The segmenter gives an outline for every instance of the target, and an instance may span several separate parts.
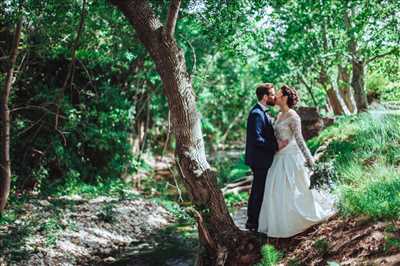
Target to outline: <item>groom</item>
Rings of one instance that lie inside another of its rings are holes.
[[[272,106],[275,105],[275,90],[272,84],[268,83],[265,83],[258,86],[256,90],[256,94],[259,102],[251,109],[247,122],[246,148],[245,153],[245,162],[251,169],[254,177],[248,204],[248,219],[245,227],[251,231],[257,231],[259,215],[263,199],[265,184],[268,170],[272,163],[275,152],[288,144],[288,141],[278,142],[275,137],[271,119],[266,112],[268,106]]]

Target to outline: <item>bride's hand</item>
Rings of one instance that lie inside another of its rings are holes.
[[[280,150],[286,147],[287,146],[289,141],[287,140],[281,140],[283,141],[278,141],[278,150]]]

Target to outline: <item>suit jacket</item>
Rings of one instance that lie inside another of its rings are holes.
[[[247,122],[246,148],[245,151],[245,163],[252,168],[260,169],[264,168],[269,168],[272,163],[274,155],[278,149],[278,146],[271,120],[258,103],[251,110]]]

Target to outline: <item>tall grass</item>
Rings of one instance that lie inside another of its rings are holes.
[[[333,161],[337,172],[336,191],[339,196],[339,209],[343,215],[358,215],[363,214],[375,218],[384,218],[391,219],[400,217],[400,116],[380,113],[372,111],[358,116],[340,119],[337,124],[329,128],[316,138],[309,141],[309,145],[314,150],[328,139],[333,139],[322,161]]]

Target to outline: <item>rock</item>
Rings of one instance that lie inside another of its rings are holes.
[[[68,226],[68,221],[65,219],[61,219],[60,221],[60,225],[64,228]]]
[[[45,200],[40,200],[38,201],[41,206],[46,207],[47,207],[51,205],[49,201]]]
[[[34,205],[30,203],[26,203],[24,206],[24,210],[26,211],[30,211],[34,209],[36,207]]]
[[[319,108],[311,107],[298,107],[297,112],[301,118],[302,124],[302,131],[304,139],[307,140],[319,135],[320,132],[326,127],[334,122],[334,118],[322,118],[318,109]]]
[[[116,199],[106,196],[99,196],[99,197],[92,199],[88,202],[91,204],[102,203],[109,203],[115,201]]]
[[[297,110],[297,112],[301,118],[303,122],[313,122],[318,120],[322,118],[321,117],[318,108],[314,107],[299,107]]]
[[[87,200],[84,200],[81,196],[77,195],[73,195],[69,196],[68,195],[66,196],[61,196],[57,198],[60,200],[64,200],[73,201],[80,202],[84,202]]]
[[[116,261],[116,259],[110,256],[110,257],[105,258],[104,261],[106,263],[112,263]]]
[[[323,117],[324,127],[325,128],[331,125],[335,122],[335,118],[333,117]]]
[[[109,254],[111,254],[113,250],[112,248],[106,248],[102,250],[102,254],[104,255]],[[110,257],[107,258],[111,258],[115,260],[114,258]]]

